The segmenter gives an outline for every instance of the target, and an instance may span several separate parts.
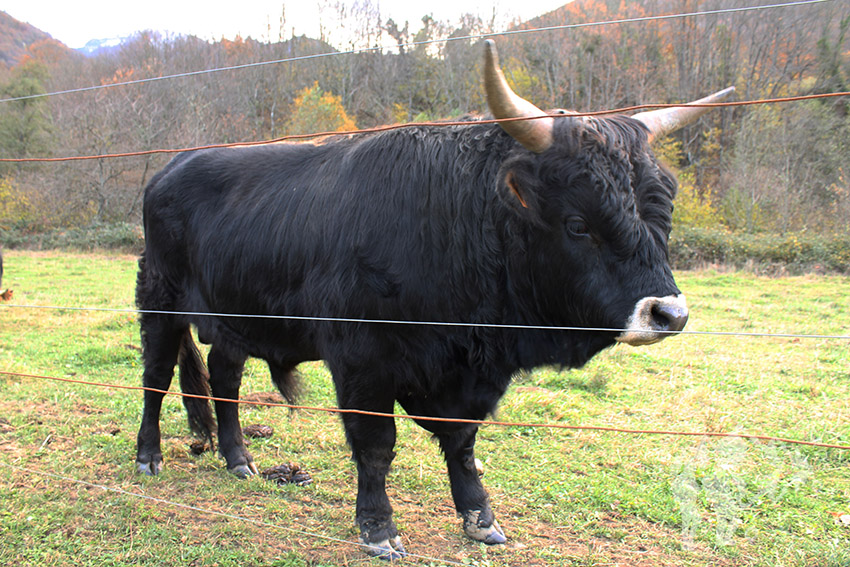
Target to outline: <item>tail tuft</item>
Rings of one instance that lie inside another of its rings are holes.
[[[192,338],[191,331],[187,328],[181,340],[179,357],[180,379],[181,391],[186,394],[209,397],[211,393],[208,373],[199,351]],[[184,396],[183,401],[187,414],[189,427],[195,434],[212,445],[213,443],[212,436],[216,426],[209,400]]]
[[[272,380],[286,401],[291,404],[295,404],[300,389],[299,376],[293,367],[285,367],[276,365],[269,362],[269,367]]]

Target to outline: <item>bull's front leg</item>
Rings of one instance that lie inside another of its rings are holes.
[[[474,453],[475,438],[478,430],[477,426],[469,426],[454,431],[437,433],[438,438],[446,459],[452,494],[456,508],[463,521],[463,528],[466,534],[473,539],[489,545],[505,543],[506,538],[494,516],[487,493],[481,482],[479,468],[476,464]]]
[[[357,468],[358,476],[358,490],[356,506],[356,521],[360,530],[360,541],[363,549],[367,554],[384,559],[396,560],[404,556],[405,552],[392,517],[393,511],[386,492],[386,478],[395,454],[393,450],[396,434],[394,419],[352,414],[344,414],[343,419],[348,439]],[[388,411],[386,407],[375,411]]]

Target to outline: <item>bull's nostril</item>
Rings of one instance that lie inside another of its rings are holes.
[[[663,303],[659,303],[652,306],[651,313],[653,323],[659,331],[664,331],[677,332],[683,330],[688,320],[688,313],[687,309],[675,304]]]
[[[670,324],[670,321],[661,306],[656,304],[652,307],[651,311],[652,321],[654,326],[660,330],[667,330]]]

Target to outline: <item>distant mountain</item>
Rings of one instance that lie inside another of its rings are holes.
[[[13,67],[24,58],[30,45],[47,40],[53,40],[52,36],[27,23],[16,20],[4,11],[0,11],[0,66]]]
[[[83,47],[75,49],[76,51],[87,56],[95,56],[104,53],[108,53],[116,50],[125,42],[132,39],[132,35],[131,37],[121,37],[89,40]]]

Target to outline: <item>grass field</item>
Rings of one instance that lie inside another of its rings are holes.
[[[850,514],[850,451],[732,438],[684,437],[488,426],[482,429],[477,447],[496,514],[510,541],[505,545],[487,549],[461,536],[439,450],[424,431],[400,419],[398,452],[388,484],[406,550],[421,557],[406,558],[405,565],[535,566],[677,565],[850,566],[850,527],[841,516]],[[350,543],[358,538],[353,520],[356,478],[337,416],[267,407],[243,407],[242,423],[272,425],[276,435],[250,445],[260,468],[295,461],[314,475],[308,487],[280,486],[255,478],[242,482],[230,476],[216,454],[193,455],[180,399],[167,397],[163,412],[164,472],[154,479],[135,474],[135,437],[141,412],[141,393],[0,374],[0,565],[196,565],[323,566],[375,564]],[[685,334],[647,348],[616,347],[601,354],[582,370],[564,372],[546,368],[516,378],[496,416],[499,420],[707,432],[751,433],[850,446],[850,339]],[[136,259],[128,256],[7,251],[3,284],[15,292],[13,301],[0,305],[0,371],[138,386],[141,373],[136,317],[132,312],[77,310],[69,308],[132,309]],[[692,311],[688,331],[850,336],[850,277],[809,276],[772,279],[741,273],[702,271],[676,274]],[[330,379],[322,363],[301,365],[306,385],[302,403],[325,407],[335,404]],[[250,361],[242,393],[263,399],[272,389],[265,365]],[[38,309],[19,305],[59,306],[65,309]]]

